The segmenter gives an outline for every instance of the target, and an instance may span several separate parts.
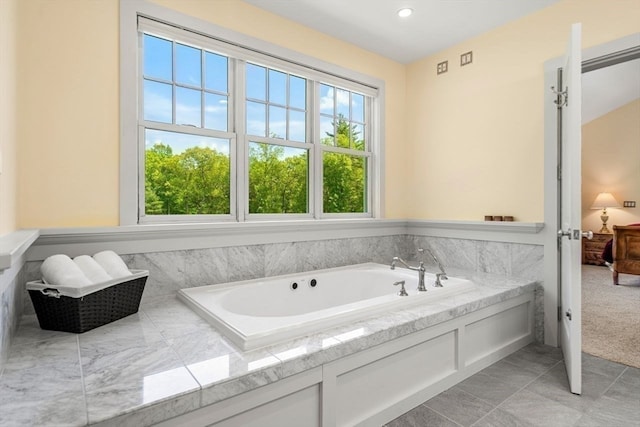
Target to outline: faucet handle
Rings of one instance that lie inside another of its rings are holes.
[[[408,296],[408,293],[406,292],[405,285],[405,280],[401,280],[403,281],[399,281],[392,284],[395,286],[401,285],[401,288],[398,294],[400,296]]]
[[[447,273],[436,273],[436,279],[434,285],[434,287],[443,287],[441,280],[447,280],[448,278],[449,277],[445,274]]]

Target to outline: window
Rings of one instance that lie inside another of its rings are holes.
[[[137,149],[138,211],[136,222],[233,221],[268,219],[320,218],[333,216],[373,217],[375,208],[372,196],[379,185],[373,178],[377,159],[375,147],[380,140],[373,118],[378,101],[376,88],[303,65],[203,35],[202,31],[193,32],[138,16],[137,36],[138,56]]]
[[[307,143],[307,82],[305,78],[252,63],[246,63],[245,83],[246,91],[246,132],[249,143],[249,199],[248,214],[309,214],[309,162],[311,145]]]
[[[147,218],[155,216],[200,215],[229,215],[231,211],[231,166],[230,155],[232,134],[228,133],[229,121],[228,107],[229,95],[228,71],[229,61],[225,56],[167,38],[143,32],[141,46],[143,62],[142,71],[142,107],[140,124],[144,141],[144,193],[140,194],[143,216]]]
[[[366,213],[368,208],[367,197],[367,165],[370,152],[365,134],[365,97],[360,94],[333,86],[321,84],[319,109],[320,119],[320,141],[323,147],[322,161],[323,173],[323,213]]]

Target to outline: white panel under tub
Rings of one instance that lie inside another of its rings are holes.
[[[264,427],[268,426],[287,427],[320,427],[320,385],[315,385],[270,402],[213,425],[216,427]]]
[[[456,332],[452,331],[340,375],[336,378],[336,426],[351,426],[374,415],[378,412],[456,372]]]
[[[507,345],[532,333],[531,328],[531,301],[527,302],[467,325],[465,329],[465,366],[469,366],[486,356]]]

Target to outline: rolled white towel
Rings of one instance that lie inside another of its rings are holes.
[[[82,255],[74,258],[73,261],[80,269],[93,285],[94,284],[100,283],[112,280],[112,277],[107,273],[103,267],[90,256],[86,255]]]
[[[95,254],[93,258],[113,279],[117,279],[128,276],[132,274],[122,259],[114,252],[110,250],[106,250]]]
[[[40,267],[44,282],[53,286],[58,286],[81,287],[92,284],[82,271],[79,266],[74,263],[67,255],[59,254],[47,257]]]

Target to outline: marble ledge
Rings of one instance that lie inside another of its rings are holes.
[[[16,262],[29,248],[36,240],[40,234],[39,230],[29,230],[20,230],[4,235],[0,236],[0,273],[7,269],[11,268]]]
[[[451,275],[470,279],[480,285],[477,289],[436,303],[400,310],[260,349],[244,352],[231,345],[221,334],[173,296],[151,298],[144,303],[138,313],[116,322],[79,335],[39,330],[35,316],[24,316],[4,372],[0,374],[0,426],[32,424],[45,419],[47,415],[44,411],[56,408],[56,423],[60,425],[150,425],[232,397],[371,347],[537,289],[537,283],[482,273],[467,274],[462,271],[450,271]]]

